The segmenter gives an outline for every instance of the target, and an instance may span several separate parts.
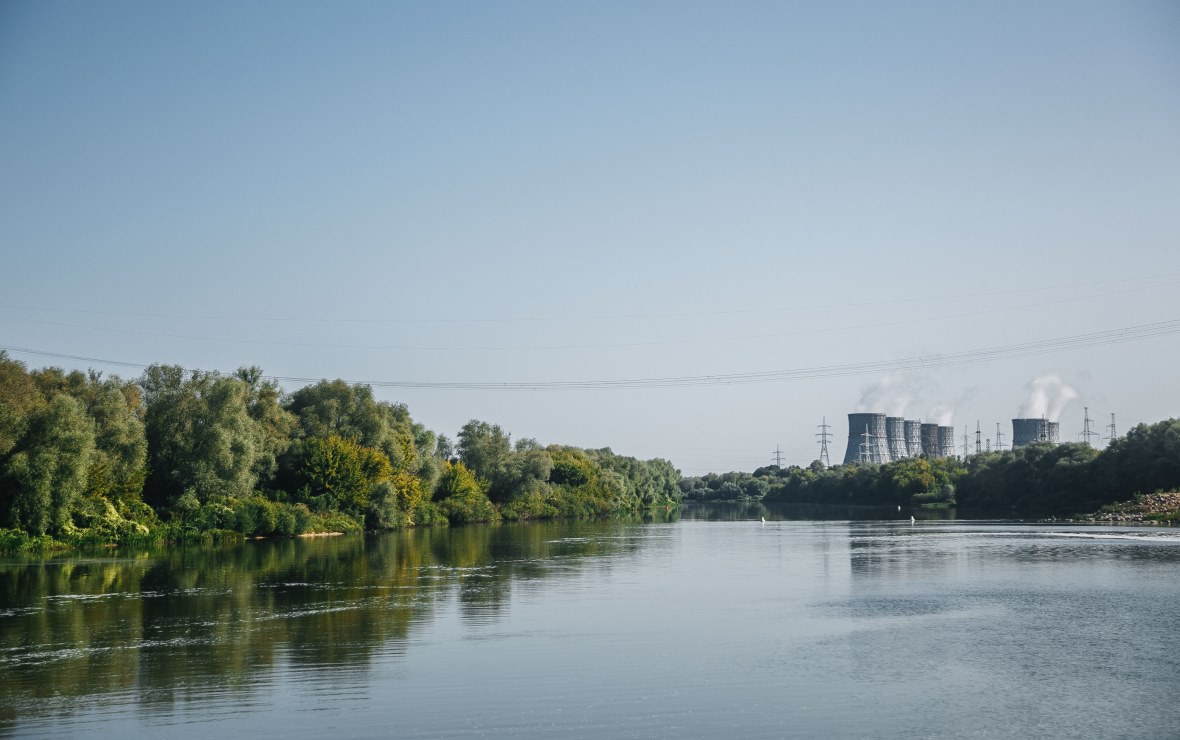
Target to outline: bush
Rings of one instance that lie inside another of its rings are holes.
[[[504,519],[512,521],[519,520],[548,519],[559,516],[559,509],[546,500],[547,487],[535,486],[523,492],[515,497],[502,508],[501,514]]]
[[[311,512],[307,527],[303,531],[307,533],[360,533],[364,531],[362,525],[356,520],[346,514],[337,511]]]
[[[493,522],[499,519],[499,512],[489,499],[482,492],[476,491],[463,494],[453,495],[438,502],[438,509],[447,520],[453,523]]]
[[[57,541],[47,535],[32,536],[19,529],[0,529],[0,552],[7,553],[25,553],[58,551],[68,549],[68,545]]]

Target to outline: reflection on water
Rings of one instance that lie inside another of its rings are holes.
[[[431,529],[368,537],[262,541],[221,548],[188,548],[136,554],[0,561],[0,731],[25,736],[287,736],[523,737],[918,736],[1168,737],[1180,722],[1173,696],[1180,683],[1180,532],[1166,528],[1037,526],[897,520],[799,521],[761,509],[730,507],[711,514],[690,507],[681,521],[591,522]]]
[[[682,507],[683,519],[705,521],[740,521],[765,519],[769,521],[831,521],[838,520],[883,521],[909,520],[911,515],[921,521],[953,521],[957,518],[955,509],[909,509],[901,510],[892,506],[841,505],[825,504],[767,502],[754,501],[729,501],[725,502],[686,502]]]
[[[609,569],[611,559],[637,550],[648,531],[622,522],[436,528],[360,538],[332,537],[255,541],[227,547],[186,547],[124,557],[75,557],[9,562],[0,567],[0,669],[6,678],[0,686],[0,718],[9,722],[30,711],[75,711],[69,697],[108,697],[116,704],[133,700],[143,710],[169,713],[178,702],[232,692],[236,703],[247,702],[266,669],[282,664],[289,670],[323,669],[361,671],[375,652],[398,653],[416,624],[430,621],[435,602],[453,596],[462,619],[493,620],[517,584],[573,576],[592,563]]]

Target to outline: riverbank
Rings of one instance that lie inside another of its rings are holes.
[[[1082,521],[1125,523],[1146,522],[1173,523],[1180,522],[1180,492],[1167,492],[1165,493],[1141,494],[1132,500],[1113,504],[1104,507],[1096,513],[1081,518]]]

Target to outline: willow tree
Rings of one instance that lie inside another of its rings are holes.
[[[67,534],[73,530],[73,516],[81,500],[87,484],[87,473],[95,445],[95,425],[79,401],[67,395],[58,395],[41,410],[30,415],[26,431],[5,461],[2,484],[6,524],[33,534]]]
[[[289,456],[296,468],[307,460],[305,449],[310,440],[326,440],[333,437],[350,440],[363,447],[379,450],[388,460],[392,472],[382,488],[371,497],[367,518],[371,526],[383,528],[394,522],[411,523],[413,510],[419,505],[424,494],[432,490],[438,477],[440,464],[435,455],[437,443],[434,433],[413,421],[405,405],[377,401],[370,386],[350,384],[342,380],[325,381],[298,390],[291,394],[287,408],[298,420],[301,437]],[[296,470],[291,478],[296,481],[307,477]]]
[[[5,352],[0,351],[0,459],[15,447],[19,439],[24,436],[28,428],[29,415],[45,405],[45,401],[23,363],[10,359]]]
[[[249,388],[241,378],[223,376],[215,372],[187,371],[177,366],[153,365],[146,370],[141,380],[146,406],[145,424],[148,447],[148,476],[144,496],[156,506],[171,506],[184,494],[191,493],[198,502],[245,497],[255,488],[257,477],[256,463],[262,453],[257,426],[249,411]]]

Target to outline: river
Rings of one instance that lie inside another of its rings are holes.
[[[0,735],[23,737],[365,737],[448,738],[991,737],[1166,738],[1180,733],[1180,534],[1176,529],[940,521],[768,521],[692,514],[667,522],[582,522],[460,527],[367,536],[248,542],[234,546],[0,560]]]

